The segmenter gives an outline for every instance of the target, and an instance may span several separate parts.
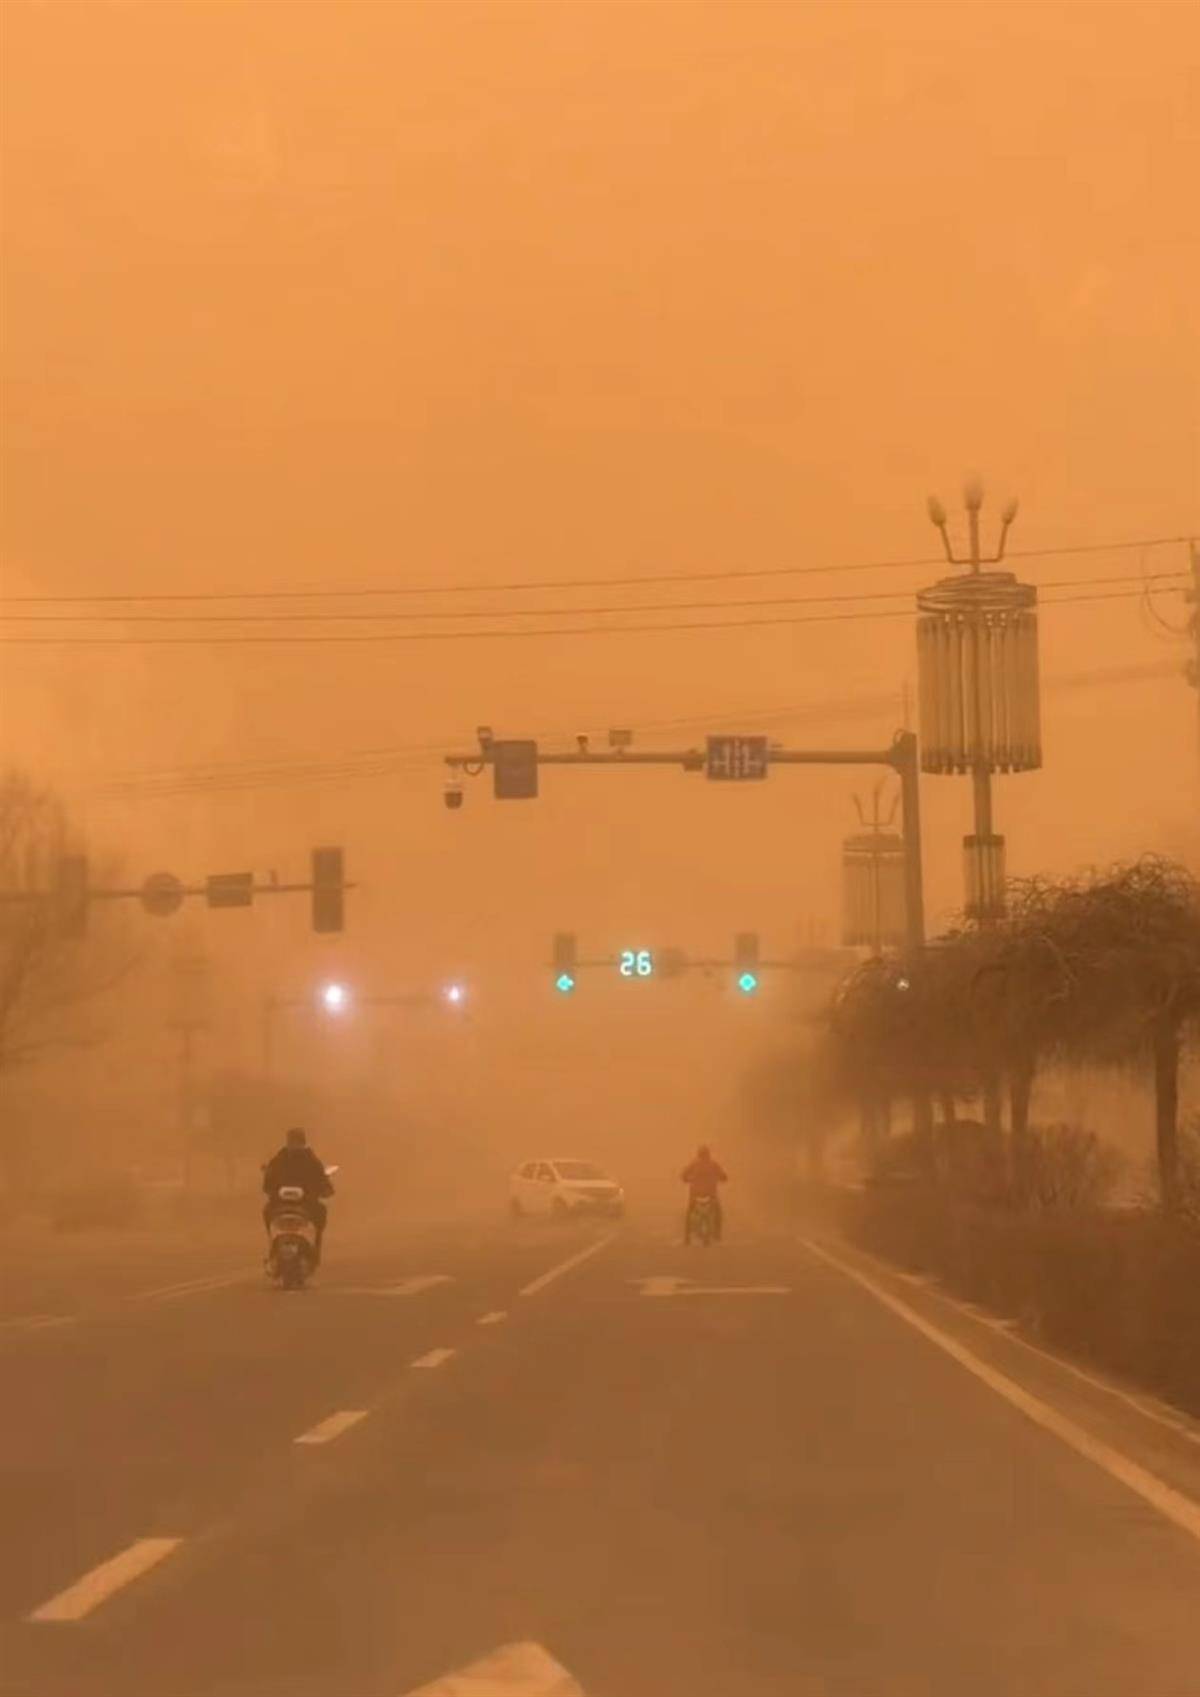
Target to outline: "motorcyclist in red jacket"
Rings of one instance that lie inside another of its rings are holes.
[[[694,1201],[702,1197],[711,1199],[714,1218],[714,1241],[721,1241],[723,1226],[723,1213],[718,1187],[728,1181],[728,1175],[713,1157],[708,1145],[701,1145],[695,1158],[681,1173],[682,1180],[690,1188],[684,1228],[685,1244],[690,1241],[691,1212]]]

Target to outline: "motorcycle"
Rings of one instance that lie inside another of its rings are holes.
[[[266,1264],[267,1275],[285,1290],[302,1289],[316,1266],[316,1225],[305,1202],[305,1192],[300,1186],[280,1186],[275,1204],[269,1219],[269,1243]],[[331,1178],[338,1170],[337,1165],[325,1168],[326,1179]]]
[[[699,1196],[692,1199],[689,1209],[686,1237],[688,1244],[695,1238],[705,1249],[715,1240],[716,1230],[715,1200],[708,1196]]]

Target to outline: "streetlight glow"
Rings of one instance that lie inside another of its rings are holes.
[[[323,986],[320,995],[321,1002],[327,1012],[338,1013],[343,1012],[348,1003],[349,995],[347,988],[340,983],[332,982]]]
[[[459,983],[452,983],[445,988],[444,993],[445,1000],[453,1005],[460,1005],[465,1001],[466,995],[464,986]]]

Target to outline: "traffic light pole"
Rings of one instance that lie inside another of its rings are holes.
[[[896,773],[900,780],[905,868],[906,912],[906,941],[909,952],[915,956],[925,944],[925,926],[917,736],[911,731],[900,731],[887,749],[808,750],[769,748],[765,756],[767,766],[785,765],[886,766]],[[610,750],[536,751],[536,766],[598,767],[671,766],[687,771],[706,771],[707,755],[701,748],[671,751]],[[448,754],[444,761],[453,773],[467,772],[473,775],[496,763],[495,743],[484,743],[472,754]]]

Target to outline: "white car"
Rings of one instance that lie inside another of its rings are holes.
[[[616,1217],[624,1212],[625,1196],[621,1186],[593,1162],[575,1159],[532,1160],[521,1166],[510,1178],[510,1209],[514,1216],[549,1215],[562,1218],[583,1213],[601,1213]]]

